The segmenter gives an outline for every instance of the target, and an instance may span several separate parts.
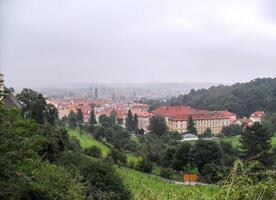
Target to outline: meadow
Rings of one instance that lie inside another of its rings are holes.
[[[86,148],[90,148],[88,147],[94,146],[98,147],[101,151],[103,155],[103,156],[107,156],[107,155],[109,152],[109,147],[98,141],[91,135],[89,135],[86,133],[85,133],[78,129],[68,129],[69,135],[72,137],[79,139],[81,147],[85,149]]]
[[[205,200],[212,199],[217,194],[218,188],[215,186],[196,186],[194,187],[181,184],[177,184],[161,178],[157,176],[147,174],[123,167],[118,167],[117,170],[120,175],[123,179],[124,184],[130,189],[133,195],[133,200],[145,200],[143,199],[152,200],[201,200]]]
[[[230,137],[219,137],[215,138],[215,141],[220,142],[226,142],[231,143],[234,147],[239,148],[240,146],[241,145],[239,139],[240,141],[240,136],[234,136]],[[271,143],[273,147],[276,147],[276,134],[274,134],[274,135],[271,139]]]
[[[241,143],[240,142],[240,136],[233,136],[229,137],[215,137],[211,139],[218,142],[226,142],[232,144],[234,147],[239,148],[240,148]],[[274,134],[274,135],[271,139],[271,143],[273,147],[276,147],[276,134]],[[193,144],[197,142],[195,141],[186,141]]]

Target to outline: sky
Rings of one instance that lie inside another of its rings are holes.
[[[276,77],[276,0],[136,0],[10,0],[0,0],[0,72],[4,73],[6,82],[9,86],[20,87],[42,86],[51,84],[68,83],[99,83],[122,82],[128,83],[153,82],[211,82],[224,83],[245,82],[258,77]]]

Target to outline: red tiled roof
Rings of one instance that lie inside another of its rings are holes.
[[[256,117],[261,118],[265,115],[264,111],[257,111],[253,113],[252,112],[251,117]]]
[[[137,114],[138,117],[150,117],[154,115],[148,112],[135,109],[133,111],[132,109],[132,113],[133,115]]]
[[[193,113],[196,111],[190,107],[184,106],[173,106],[169,107],[163,106],[164,107],[160,107],[152,111],[153,114],[160,115],[166,117],[174,117],[183,115]]]
[[[184,106],[173,106],[171,107],[160,107],[151,112],[154,114],[159,115],[160,115],[164,117],[170,117],[172,121],[173,120],[187,120],[190,114],[191,116],[192,114],[193,119],[221,119],[228,118],[232,116],[234,116],[236,115],[232,113],[227,111],[211,111],[194,109],[190,107]]]

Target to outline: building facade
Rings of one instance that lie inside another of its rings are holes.
[[[223,127],[228,126],[233,123],[236,119],[236,115],[227,111],[211,111],[194,109],[190,107],[182,106],[173,106],[171,107],[162,107],[155,109],[152,113],[156,115],[162,116],[166,119],[167,125],[170,131],[174,131],[180,133],[187,133],[188,118],[189,118],[190,114],[193,118],[198,134],[202,134],[208,128],[210,128],[213,134],[218,135],[221,131]]]

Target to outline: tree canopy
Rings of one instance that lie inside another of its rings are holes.
[[[171,100],[172,105],[186,105],[201,109],[216,110],[228,110],[240,116],[248,116],[257,110],[263,110],[267,112],[276,112],[276,78],[265,78],[261,79],[256,79],[251,81],[247,83],[238,83],[231,86],[226,86],[220,85],[211,87],[208,89],[191,90],[190,93],[173,98]]]
[[[149,128],[150,132],[155,134],[159,136],[159,137],[164,134],[167,130],[168,129],[166,123],[165,118],[161,116],[154,116],[150,118],[150,123]]]

